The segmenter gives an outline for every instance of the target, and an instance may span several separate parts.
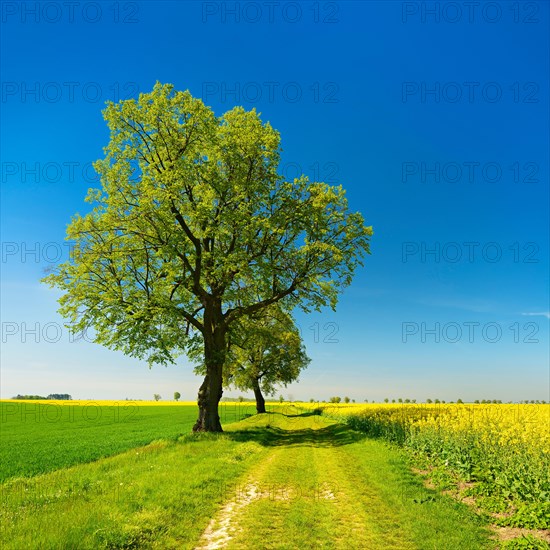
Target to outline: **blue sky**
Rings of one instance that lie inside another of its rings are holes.
[[[284,173],[293,178],[299,169],[311,177],[345,185],[352,209],[361,211],[374,230],[371,255],[340,300],[337,311],[297,316],[312,363],[299,382],[281,391],[285,397],[325,399],[333,395],[348,395],[356,400],[406,397],[418,399],[549,399],[549,172],[549,46],[548,3],[482,2],[474,8],[460,2],[426,3],[422,2],[281,2],[273,4],[262,2],[137,2],[79,3],[72,8],[61,2],[33,2],[2,4],[2,220],[2,324],[1,397],[23,393],[69,393],[76,398],[151,398],[154,392],[168,398],[177,390],[186,399],[194,399],[200,382],[184,358],[176,366],[147,368],[145,364],[85,341],[72,342],[56,311],[58,294],[38,282],[48,265],[66,259],[65,227],[73,214],[88,209],[83,200],[88,188],[96,185],[89,163],[101,157],[109,136],[101,114],[103,103],[150,91],[157,79],[191,91],[220,114],[237,104],[260,111],[282,135]]]

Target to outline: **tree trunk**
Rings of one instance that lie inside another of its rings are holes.
[[[207,373],[199,390],[198,395],[199,417],[193,428],[193,432],[223,432],[218,411],[218,405],[223,393],[222,384],[222,379],[221,368],[216,371]]]
[[[221,310],[221,302],[211,302],[206,305],[204,317],[205,332],[203,334],[206,371],[206,375],[198,393],[199,416],[193,428],[193,432],[223,432],[218,411],[218,405],[223,393],[223,370],[226,352],[225,331]]]
[[[260,388],[259,381],[258,379],[253,379],[253,389],[256,401],[256,408],[258,414],[262,413],[266,413],[265,404],[265,400]]]

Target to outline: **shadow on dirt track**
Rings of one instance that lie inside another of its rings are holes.
[[[231,439],[239,442],[254,441],[265,446],[300,446],[333,447],[348,445],[366,439],[365,435],[355,431],[341,423],[329,423],[314,413],[308,412],[301,414],[286,415],[281,413],[267,413],[250,417],[240,423],[238,429],[231,429],[225,432],[226,436]],[[319,420],[314,427],[304,426],[300,428],[300,420],[308,418],[308,425],[312,423],[311,416],[316,416]],[[275,424],[284,423],[284,427],[280,427]]]

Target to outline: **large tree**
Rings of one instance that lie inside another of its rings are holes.
[[[63,291],[59,310],[76,333],[93,327],[95,342],[152,363],[169,364],[199,338],[203,345],[206,373],[198,394],[199,415],[194,431],[222,431],[218,413],[227,348],[227,334],[233,323],[280,301],[307,311],[329,305],[334,309],[340,290],[351,282],[354,271],[369,248],[370,227],[365,227],[362,214],[349,212],[343,188],[309,180],[303,176],[288,183],[278,172],[280,153],[280,135],[255,112],[236,107],[219,117],[188,92],[176,92],[171,85],[156,84],[152,92],[116,104],[109,102],[103,113],[111,133],[104,158],[93,164],[101,179],[101,189],[89,190],[87,201],[94,205],[90,213],[75,216],[67,228],[67,238],[74,242],[72,257],[45,280]]]

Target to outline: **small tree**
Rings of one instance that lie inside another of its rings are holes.
[[[427,400],[426,398],[426,403],[430,404],[433,403],[432,399],[428,398]]]
[[[274,395],[277,384],[285,386],[297,379],[302,369],[306,368],[310,360],[306,354],[299,331],[290,315],[282,310],[281,306],[276,304],[258,314],[243,318],[240,323],[235,323],[235,329],[229,335],[227,375],[228,383],[242,390],[252,389],[255,396],[257,413],[266,413],[263,391],[266,395]],[[289,394],[289,401],[293,400]]]
[[[337,396],[335,396],[330,398],[330,403],[340,403],[341,401],[341,397]]]
[[[344,397],[344,402],[347,404],[351,403],[350,402],[350,398],[347,396]]]
[[[389,401],[389,398],[385,398],[384,401],[386,403],[390,402]]]
[[[284,398],[282,394],[280,395],[279,396],[279,402],[282,404],[284,402]]]
[[[458,398],[456,403],[459,404],[463,404],[463,403],[462,399]]]
[[[174,400],[176,401],[180,401],[178,400],[182,397],[181,396],[180,392],[176,391],[175,393],[174,391]]]
[[[291,315],[283,310],[280,304],[275,304],[258,313],[245,317],[234,323],[228,335],[226,368],[224,372],[224,385],[231,386],[244,391],[253,390],[256,401],[257,413],[266,413],[264,393],[273,396],[277,385],[286,386],[297,379],[302,369],[306,368],[309,362],[298,330]],[[200,346],[196,346],[189,355],[199,363],[195,370],[199,374],[205,374],[206,370]],[[292,401],[291,395],[288,401]]]
[[[155,392],[154,396],[154,400],[158,402],[161,398],[161,395],[160,394],[156,394]]]

